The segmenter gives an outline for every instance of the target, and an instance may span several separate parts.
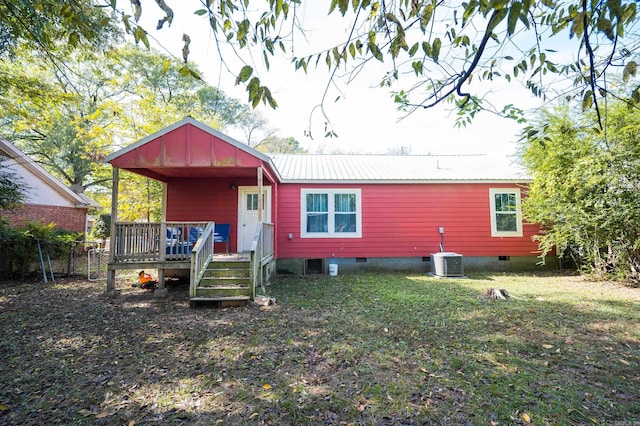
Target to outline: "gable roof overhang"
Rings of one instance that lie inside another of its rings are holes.
[[[77,208],[94,209],[101,208],[99,203],[83,194],[78,194],[48,172],[6,139],[0,137],[0,152],[37,177],[42,182],[48,186],[52,190],[56,192],[68,200]]]
[[[190,117],[186,118],[136,142],[106,157],[105,161],[118,168],[165,182],[173,178],[256,177],[256,167],[262,166],[264,174],[273,182],[281,181],[270,157]]]

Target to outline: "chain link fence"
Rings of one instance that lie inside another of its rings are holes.
[[[109,257],[109,250],[105,248],[93,248],[87,251],[87,277],[89,281],[107,280],[107,269]]]

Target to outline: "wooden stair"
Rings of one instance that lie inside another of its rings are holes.
[[[252,299],[253,295],[251,276],[251,268],[250,261],[246,260],[226,260],[224,261],[211,261],[208,265],[200,281],[195,289],[195,295],[191,294],[190,303],[193,306],[200,302],[215,302],[221,307],[245,305]]]

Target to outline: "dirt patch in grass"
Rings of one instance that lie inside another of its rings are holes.
[[[527,424],[582,424],[622,422],[640,418],[637,390],[640,386],[639,292],[610,283],[592,283],[573,277],[481,274],[466,280],[440,280],[421,275],[389,274],[344,274],[338,277],[279,277],[267,292],[278,300],[274,306],[219,309],[189,307],[186,284],[171,284],[168,298],[158,299],[148,292],[129,288],[126,281],[119,282],[120,295],[112,299],[103,296],[104,284],[65,279],[54,283],[0,283],[0,424],[318,424]],[[515,297],[507,301],[493,301],[480,297],[489,288],[506,288]]]

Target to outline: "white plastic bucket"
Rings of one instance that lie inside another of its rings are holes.
[[[337,276],[338,274],[338,265],[336,264],[329,264],[329,275],[332,276]]]

